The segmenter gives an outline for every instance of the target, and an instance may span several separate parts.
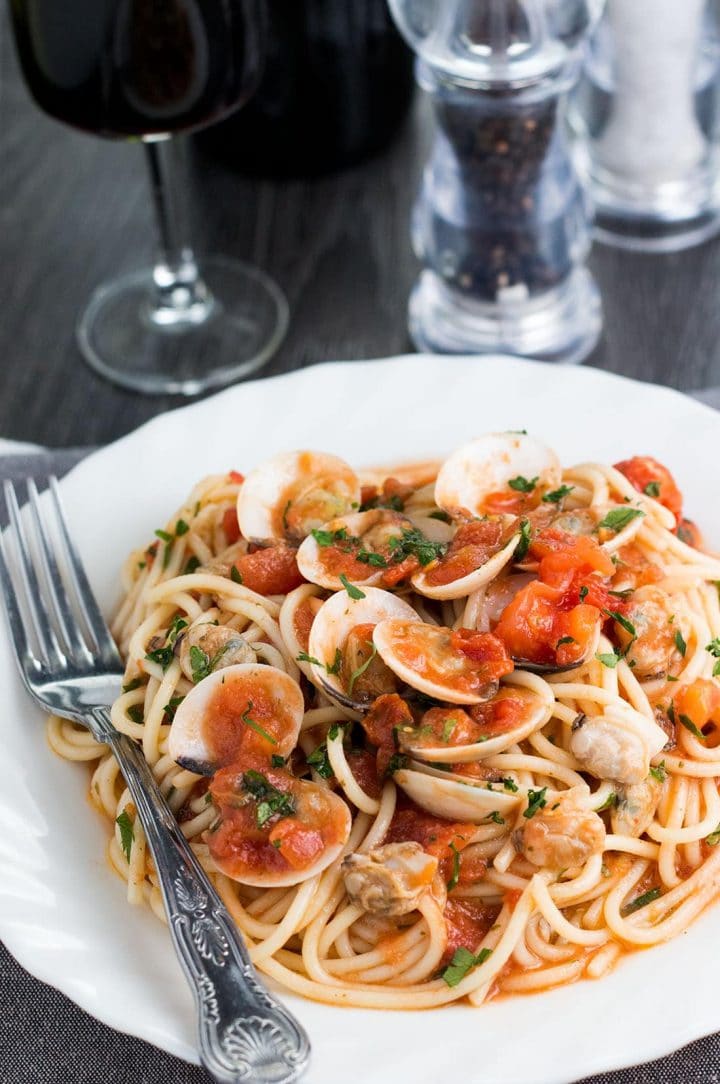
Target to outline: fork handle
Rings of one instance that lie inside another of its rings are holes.
[[[226,908],[188,845],[137,744],[113,728],[108,710],[99,707],[92,712],[94,724],[115,755],[135,805],[153,857],[176,952],[194,994],[198,1016],[199,1053],[203,1065],[219,1084],[294,1084],[307,1068],[310,1051],[308,1036],[296,1020],[259,982],[246,948]]]

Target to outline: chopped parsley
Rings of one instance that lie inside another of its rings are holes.
[[[413,556],[419,561],[420,565],[424,567],[443,556],[447,550],[447,544],[432,542],[418,528],[404,528],[400,537],[393,537],[389,539],[389,545],[392,555],[392,561],[397,564],[401,563],[407,558]]]
[[[529,480],[523,476],[518,476],[509,480],[508,483],[509,488],[515,491],[526,494],[531,493],[535,488],[539,480],[539,475]]]
[[[706,737],[688,715],[680,713],[678,717],[681,724],[695,737],[702,742],[706,742]]]
[[[188,622],[182,618],[176,617],[173,621],[171,626],[168,632],[163,646],[147,653],[145,657],[148,660],[156,663],[162,667],[163,671],[167,670],[174,658],[174,647],[180,631],[188,626]]]
[[[247,709],[241,716],[242,722],[253,730],[264,739],[274,745],[278,744],[275,738],[266,731],[257,721],[253,720],[250,716],[253,706],[252,701],[248,701]]]
[[[409,759],[407,755],[399,753],[394,753],[389,760],[385,772],[386,775],[392,775],[397,771],[405,769],[409,763]]]
[[[286,758],[277,754],[272,754],[271,759],[271,765],[276,768],[281,768],[285,767],[286,763]]]
[[[143,684],[144,680],[143,676],[138,676],[122,686],[122,693],[133,691],[138,688]]]
[[[450,525],[452,521],[450,515],[442,509],[437,509],[429,513],[429,518],[437,520],[443,522]]]
[[[283,817],[293,815],[296,810],[294,795],[282,791],[272,785],[263,773],[251,769],[243,773],[243,783],[246,790],[257,803],[256,816],[256,821],[258,828],[262,828],[275,815]]]
[[[288,499],[283,511],[281,519],[283,529],[286,533],[289,529],[289,525],[287,516],[292,503],[291,499]]]
[[[643,493],[648,496],[654,498],[658,498],[660,494],[660,482],[656,481],[651,481],[646,484],[643,490]]]
[[[340,673],[342,662],[342,654],[340,649],[336,647],[334,659],[332,664],[325,664],[325,667],[328,674],[336,676]]]
[[[461,860],[460,852],[456,847],[454,842],[450,842],[449,847],[453,854],[452,871],[451,876],[447,884],[447,889],[448,893],[454,889],[458,883],[459,879]]]
[[[507,777],[502,779],[502,783],[505,790],[515,793],[519,790],[517,783],[511,778]]]
[[[441,737],[442,742],[446,744],[448,743],[456,726],[456,720],[451,717],[444,721]]]
[[[230,577],[232,581],[240,585],[244,584],[243,583],[243,579],[241,574],[237,566],[233,564],[230,570]]]
[[[131,852],[134,839],[134,832],[133,825],[126,811],[125,810],[115,819],[120,832],[122,849],[128,862],[130,861]]]
[[[597,808],[596,812],[601,812],[616,807],[618,803],[618,796],[615,792],[611,792],[607,797],[601,806]]]
[[[375,567],[382,568],[386,568],[388,564],[387,560],[381,553],[361,549],[356,555],[356,559],[360,562]]]
[[[568,486],[563,484],[557,489],[543,495],[542,501],[546,503],[553,503],[558,504],[574,490],[575,486]]]
[[[529,520],[523,519],[520,525],[520,537],[514,552],[513,560],[517,563],[523,561],[527,554],[532,540],[532,529]]]
[[[568,635],[563,637],[559,639],[556,645],[556,649],[565,644],[576,643],[574,637]]]
[[[712,639],[711,643],[706,646],[706,651],[711,654],[714,658],[718,660],[714,665],[712,673],[713,677],[720,676],[720,637]]]
[[[485,962],[492,955],[492,950],[484,948],[476,955],[464,947],[460,947],[455,952],[449,965],[442,973],[442,978],[449,987],[456,987],[470,971]]]
[[[679,629],[675,631],[674,640],[675,645],[682,657],[685,657],[687,649],[687,645]]]
[[[644,516],[644,514],[641,510],[632,508],[614,508],[608,512],[606,516],[597,524],[596,531],[603,529],[610,530],[617,533],[636,518]]]
[[[372,646],[372,650],[366,661],[357,668],[351,675],[348,685],[348,692],[351,696],[356,682],[368,668],[377,654],[377,649],[373,642]]]
[[[664,759],[658,766],[651,766],[649,774],[656,780],[661,783],[665,781],[667,774]]]
[[[523,817],[530,820],[538,811],[546,806],[546,798],[547,786],[539,790],[528,789],[528,806],[523,812]]]
[[[183,575],[191,574],[194,573],[201,564],[200,560],[196,555],[192,555],[188,560],[182,572]]]
[[[357,601],[365,598],[366,596],[363,592],[349,581],[344,573],[339,576],[339,578],[350,598]]]
[[[579,591],[579,596],[580,602],[583,602],[587,596],[589,592],[588,587],[583,585]]]
[[[319,775],[324,779],[328,779],[332,777],[334,773],[328,757],[327,747],[327,743],[323,741],[307,758],[307,764]]]
[[[624,907],[622,913],[624,917],[638,910],[643,908],[660,897],[662,893],[660,887],[656,887],[639,896]]]
[[[617,622],[634,640],[637,635],[635,627],[626,617],[617,611],[603,608],[602,611],[605,615]]]
[[[313,656],[309,655],[307,652],[301,651],[296,658],[296,661],[303,662],[310,664],[320,666],[324,666],[318,659]]]
[[[179,519],[176,523],[175,530],[175,536],[180,537],[188,532],[190,528],[187,522],[183,519]]]
[[[133,704],[127,710],[127,715],[135,724],[144,724],[144,709],[142,704]]]
[[[218,650],[212,658],[204,651],[200,648],[194,645],[190,648],[189,657],[193,683],[197,684],[212,673],[219,660],[236,642],[232,640],[230,640]]]
[[[717,846],[720,842],[720,825],[719,823],[715,830],[706,837],[705,836],[705,841],[708,845],[713,846]]]
[[[600,653],[596,654],[596,659],[602,663],[605,666],[611,669],[615,669],[623,657],[623,656],[614,652],[610,653]]]
[[[485,820],[499,825],[503,825],[507,822],[505,820],[497,810],[493,810],[491,813],[486,816]]]

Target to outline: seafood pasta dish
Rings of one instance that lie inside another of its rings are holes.
[[[124,688],[112,709],[113,723],[140,745],[186,837],[224,899],[260,970],[294,993],[329,1003],[391,1009],[429,1008],[460,999],[475,1005],[502,994],[529,992],[607,973],[624,953],[670,939],[685,930],[720,890],[720,562],[683,514],[681,494],[668,468],[645,455],[617,463],[562,466],[553,450],[525,432],[486,434],[460,447],[443,462],[360,472],[332,454],[298,450],[200,481],[182,507],[126,563],[113,631],[127,664]],[[127,884],[128,899],[165,917],[152,860],[116,762],[82,727],[53,717],[48,724],[51,746],[64,758],[91,763],[90,797],[112,826],[109,860]]]

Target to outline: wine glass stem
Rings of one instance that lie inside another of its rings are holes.
[[[183,182],[185,171],[180,160],[182,149],[177,140],[170,138],[144,141],[158,226],[159,251],[153,270],[154,291],[148,302],[146,317],[156,326],[178,329],[207,322],[217,303],[202,278],[192,249],[187,238],[186,186]]]

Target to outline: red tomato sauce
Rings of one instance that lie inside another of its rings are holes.
[[[392,639],[393,650],[399,662],[429,681],[461,693],[472,695],[485,686],[512,671],[514,666],[504,646],[494,634],[463,630],[456,631],[414,622],[395,621]]]
[[[456,950],[463,947],[474,953],[481,942],[495,923],[500,910],[498,906],[490,906],[471,900],[450,898],[447,902],[444,913],[448,939],[446,949],[442,961],[442,966],[446,966],[451,960]]]
[[[278,740],[284,736],[291,727],[291,722],[281,705],[270,694],[262,682],[253,683],[246,676],[242,684],[229,680],[217,686],[204,713],[202,731],[212,761],[225,766],[247,754],[271,755]],[[243,715],[273,738],[274,742],[270,741],[243,719]]]
[[[630,459],[616,463],[615,468],[627,478],[636,490],[652,497],[673,513],[679,522],[682,516],[683,497],[670,471],[662,464],[651,456],[636,456]]]
[[[447,552],[439,562],[426,571],[426,582],[431,585],[443,585],[451,583],[478,569],[505,546],[514,532],[514,527],[507,528],[500,519],[485,519],[471,522],[460,527],[454,536]]]

